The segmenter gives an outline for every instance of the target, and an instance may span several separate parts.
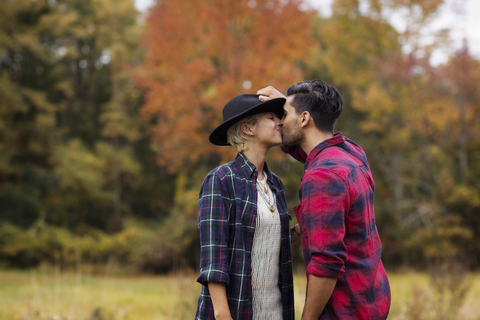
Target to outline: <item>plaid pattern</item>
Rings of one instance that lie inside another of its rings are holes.
[[[374,211],[374,183],[366,156],[362,148],[350,139],[344,137],[340,132],[335,136],[317,145],[305,159],[305,154],[294,148],[283,148],[290,154],[305,163],[305,172],[299,192],[300,204],[294,208],[301,230],[301,239],[307,276],[312,275],[319,277],[338,278],[335,289],[322,314],[320,319],[386,319],[390,306],[391,297],[388,279],[381,260],[381,245],[375,222]]]
[[[252,319],[251,253],[255,228],[257,197],[256,187],[257,171],[255,166],[240,152],[235,160],[216,168],[209,173],[203,183],[199,197],[199,222],[201,249],[200,274],[197,281],[202,284],[202,289],[197,306],[196,319],[214,319],[214,311],[207,285],[208,282],[226,282],[226,290],[229,307],[234,320]],[[267,181],[270,187],[276,194],[276,201],[281,223],[281,242],[279,286],[281,290],[284,320],[294,319],[293,292],[293,278],[292,271],[289,222],[291,218],[287,208],[283,184],[277,176],[270,172],[265,163],[264,170],[268,176]]]

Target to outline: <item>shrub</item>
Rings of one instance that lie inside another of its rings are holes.
[[[97,229],[90,229],[80,236],[66,229],[46,224],[43,220],[37,220],[31,227],[26,230],[9,223],[4,223],[0,228],[0,259],[16,267],[35,267],[44,262],[60,265],[64,268],[72,267],[81,262],[87,262],[91,264],[104,264],[112,260],[121,266],[138,270],[158,273],[170,271],[177,268],[194,267],[199,264],[196,258],[198,251],[198,230],[195,223],[172,217],[160,226],[143,226],[133,221],[128,222],[122,231],[114,234],[108,234]]]

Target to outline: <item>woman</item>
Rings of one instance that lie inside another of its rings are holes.
[[[223,320],[258,319],[294,319],[293,294],[293,285],[290,242],[291,232],[299,231],[289,228],[290,215],[287,210],[284,188],[280,179],[269,170],[265,162],[269,149],[282,143],[280,120],[283,114],[284,98],[273,99],[265,102],[259,102],[258,95],[244,94],[231,99],[223,109],[224,122],[211,133],[209,139],[213,144],[222,146],[231,145],[235,146],[238,152],[235,160],[214,169],[207,176],[199,194],[199,222],[201,249],[201,270],[197,281],[202,284],[202,290],[198,301],[196,319],[200,320],[209,319]]]

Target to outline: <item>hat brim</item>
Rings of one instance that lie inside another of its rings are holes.
[[[273,112],[279,116],[283,116],[284,111],[283,107],[286,101],[286,98],[276,98],[263,102],[259,100],[259,104],[232,118],[224,122],[212,131],[209,137],[209,141],[213,144],[221,146],[226,146],[230,145],[227,140],[227,132],[230,127],[234,124],[240,120],[253,115],[261,113],[269,112]]]

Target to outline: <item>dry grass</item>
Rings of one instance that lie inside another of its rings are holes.
[[[200,288],[195,282],[195,275],[188,273],[157,277],[151,276],[115,276],[96,276],[72,273],[60,273],[45,269],[29,271],[0,271],[0,320],[20,319],[24,320],[31,319],[53,320],[62,319],[83,319],[87,320],[114,319],[191,319],[194,312]]]
[[[192,319],[195,313],[196,303],[201,286],[195,282],[196,274],[187,272],[163,276],[105,276],[71,272],[62,272],[53,268],[43,268],[29,271],[0,270],[0,319],[16,319],[20,320],[35,319],[41,320],[74,319],[96,320],[105,319],[139,319]],[[415,309],[429,307],[435,294],[430,287],[427,275],[420,273],[389,274],[392,291],[392,305],[389,320],[415,319]],[[479,319],[480,311],[480,274],[472,274],[467,277],[471,286],[457,319]],[[300,318],[305,296],[305,275],[297,275],[295,279],[296,319]]]

